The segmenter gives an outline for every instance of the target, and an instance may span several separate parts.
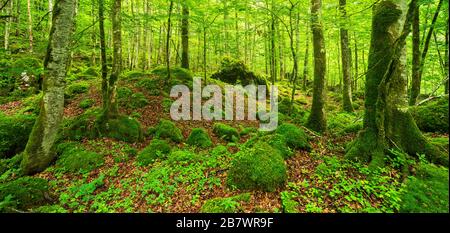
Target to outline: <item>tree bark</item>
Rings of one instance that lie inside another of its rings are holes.
[[[28,23],[28,28],[29,44],[29,48],[30,52],[33,52],[33,27],[31,11],[31,0],[27,0],[27,5]]]
[[[107,78],[108,72],[107,62],[106,47],[105,38],[104,17],[104,0],[98,0],[99,26],[100,47],[101,61],[101,67],[102,85],[103,107],[105,109],[107,108],[108,90],[108,76]]]
[[[307,83],[309,76],[309,53],[310,41],[310,37],[309,30],[306,30],[306,44],[304,61],[303,68],[303,80],[302,89],[305,93],[307,88]]]
[[[348,36],[347,23],[346,0],[339,0],[341,15],[343,23],[344,21],[344,26],[341,26],[340,30],[341,48],[342,67],[343,75],[343,107],[344,111],[350,112],[354,111],[352,103],[352,98],[351,79],[352,81],[351,72],[351,64],[350,60],[351,54],[349,46],[349,40]]]
[[[186,69],[190,69],[189,62],[189,9],[188,5],[184,1],[182,8],[182,12],[183,14],[181,26],[182,46],[182,56],[181,67]]]
[[[443,3],[443,0],[440,0],[430,26],[423,48],[422,54],[420,58],[420,64],[418,73],[415,78],[413,75],[410,99],[409,104],[414,106],[416,102],[421,90],[421,82],[426,58],[434,29],[436,23],[440,12],[441,7]]]
[[[412,85],[409,102],[409,105],[415,105],[416,99],[420,92],[420,66],[421,62],[420,51],[420,9],[418,5],[416,7],[412,21],[412,81]]]
[[[171,19],[173,8],[173,1],[170,1],[170,4],[168,14],[168,23],[166,41],[166,62],[168,77],[167,75],[166,83],[168,83],[169,82],[171,78],[170,61],[170,46],[171,28]]]
[[[325,132],[327,127],[326,122],[326,117],[324,109],[325,101],[325,87],[326,63],[326,57],[325,44],[322,25],[321,18],[321,14],[322,0],[311,0],[311,27],[313,36],[314,58],[314,80],[313,101],[310,115],[307,123],[307,127],[318,132]]]
[[[419,130],[407,108],[406,54],[405,46],[410,30],[412,17],[418,0],[412,0],[405,18],[406,0],[384,0],[375,5],[373,14],[371,44],[369,58],[369,67],[366,79],[366,107],[364,119],[364,129],[348,151],[346,157],[350,159],[369,162],[372,168],[384,166],[385,150],[392,148],[397,148],[412,156],[424,153],[430,161],[440,164],[448,164],[448,157],[437,148],[429,143]]]
[[[118,109],[118,105],[116,92],[117,88],[117,82],[120,75],[122,71],[122,46],[121,7],[121,0],[114,0],[112,3],[112,17],[113,39],[113,59],[112,70],[108,82],[107,92],[106,94],[107,98],[104,101],[103,117],[102,122],[104,123],[111,119],[118,117],[119,113]]]
[[[59,128],[63,117],[64,103],[64,93],[65,79],[70,59],[70,45],[75,25],[74,20],[76,5],[76,0],[67,0],[63,1],[57,1],[55,5],[55,12],[53,16],[53,24],[49,39],[46,58],[44,62],[45,72],[45,76],[43,86],[43,95],[40,114],[34,126],[25,150],[21,164],[22,170],[25,174],[30,175],[42,171],[48,167],[55,158],[54,144],[57,139]]]

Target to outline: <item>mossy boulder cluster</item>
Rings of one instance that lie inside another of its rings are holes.
[[[277,134],[284,136],[285,139],[288,146],[294,149],[300,149],[308,150],[312,149],[308,141],[308,138],[304,131],[293,124],[286,123],[279,126],[276,131]]]

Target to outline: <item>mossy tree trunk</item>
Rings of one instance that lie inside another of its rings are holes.
[[[107,97],[104,99],[103,112],[103,122],[107,122],[109,119],[113,119],[119,116],[117,96],[117,82],[121,73],[122,69],[122,55],[121,14],[121,0],[114,0],[112,3],[112,16],[113,38],[113,62],[111,74],[107,82],[107,86],[103,86],[103,95]]]
[[[324,109],[325,101],[325,89],[326,61],[326,57],[325,44],[321,19],[321,14],[322,0],[311,0],[311,26],[313,37],[314,59],[314,77],[313,100],[311,112],[306,126],[318,132],[326,131],[326,118]]]
[[[350,59],[351,57],[351,53],[349,45],[348,27],[347,22],[346,0],[339,0],[341,15],[343,23],[340,29],[340,39],[342,50],[341,48],[341,53],[343,76],[343,107],[344,111],[350,112],[354,111],[352,103],[352,94],[351,83],[352,79],[351,74],[351,63]]]
[[[425,154],[430,161],[440,164],[448,164],[448,157],[438,149],[430,144],[422,134],[408,110],[407,95],[406,62],[406,56],[405,49],[406,39],[410,32],[412,16],[418,0],[413,0],[406,15],[406,0],[384,0],[374,6],[372,26],[372,35],[369,59],[369,68],[366,78],[366,107],[364,119],[364,129],[346,154],[347,158],[371,163],[371,167],[384,166],[385,150],[392,148],[397,148],[412,156],[419,154]]]
[[[107,62],[106,49],[105,35],[104,18],[104,0],[98,0],[98,4],[99,24],[99,35],[100,39],[101,59],[101,68],[102,84],[102,88],[103,100],[106,100],[108,97],[108,90],[107,92],[108,84],[108,76],[107,78],[108,72]],[[106,108],[106,102],[108,101],[103,101],[103,108],[107,109]]]
[[[412,25],[412,81],[411,79],[412,85],[409,103],[411,105],[415,105],[417,96],[419,95],[420,89],[420,66],[421,62],[420,58],[420,9],[417,5],[413,16]]]
[[[63,116],[64,104],[64,96],[65,78],[70,61],[70,46],[75,24],[74,21],[76,5],[76,0],[60,0],[55,3],[53,18],[52,29],[50,33],[49,44],[47,50],[47,54],[44,62],[45,68],[45,76],[43,82],[43,96],[40,114],[32,131],[24,153],[21,165],[23,172],[28,175],[42,171],[48,167],[55,157],[54,146]]]

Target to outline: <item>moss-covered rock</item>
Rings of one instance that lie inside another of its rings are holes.
[[[66,87],[66,97],[71,98],[75,96],[76,95],[86,93],[88,92],[91,85],[87,82],[83,81],[82,82],[78,82],[71,84]]]
[[[23,177],[16,180],[2,184],[0,184],[0,203],[4,204],[0,206],[0,212],[10,212],[9,208],[19,209],[24,210],[36,206],[43,204],[47,202],[45,197],[48,192],[48,185],[46,180],[38,178],[27,177]]]
[[[140,92],[136,93],[134,93],[128,101],[129,105],[130,108],[135,109],[142,108],[148,105],[149,102],[144,94]]]
[[[363,126],[363,121],[360,119],[358,119],[357,115],[351,113],[342,112],[335,114],[334,115],[330,114],[329,113],[328,120],[328,129],[330,133],[336,136],[342,136],[346,134],[352,133],[356,133],[361,130],[362,130]]]
[[[172,122],[168,120],[162,119],[161,119],[159,123],[154,130],[154,133],[155,137],[165,139],[169,139],[177,143],[181,142],[183,140],[183,136],[180,129]]]
[[[417,125],[422,131],[429,132],[435,132],[448,133],[449,127],[449,103],[448,96],[442,97],[432,101],[427,102],[426,104],[415,107],[411,110],[413,116],[415,120]]]
[[[63,172],[82,173],[89,172],[103,165],[104,163],[104,157],[101,155],[94,152],[87,151],[81,144],[74,142],[69,142],[67,143],[63,143],[57,146],[59,157],[56,163],[57,168]]]
[[[212,75],[211,78],[215,79],[231,84],[240,84],[244,86],[251,84],[260,85],[266,85],[266,80],[262,77],[257,75],[253,72],[249,70],[246,66],[243,61],[233,59],[233,58],[226,57],[222,60],[220,70]]]
[[[256,189],[266,191],[274,191],[279,187],[283,186],[287,178],[287,174],[286,165],[282,157],[277,150],[276,150],[268,144],[264,142],[258,142],[252,147],[245,148],[237,153],[228,172],[227,182],[230,186],[245,190]]]
[[[312,149],[308,141],[308,138],[304,131],[293,124],[286,123],[281,125],[277,128],[276,133],[285,137],[287,145],[292,148],[295,149],[302,149],[308,150]]]
[[[82,109],[87,109],[91,107],[95,104],[95,101],[92,99],[87,98],[89,99],[84,99],[79,103],[79,107]]]
[[[227,141],[233,142],[237,142],[238,141],[240,137],[239,133],[237,129],[231,126],[221,123],[215,123],[213,127],[213,133],[217,135],[218,137]]]
[[[206,131],[205,129],[199,128],[194,128],[189,136],[187,140],[187,144],[193,146],[201,147],[202,148],[207,148],[213,145],[210,137]]]
[[[154,79],[146,78],[147,79],[143,79],[137,82],[136,86],[145,90],[151,95],[154,96],[158,96],[162,93],[161,89],[162,85],[162,81],[158,79]]]
[[[420,164],[417,169],[417,173],[415,177],[409,177],[405,184],[406,186],[405,190],[402,196],[402,202],[400,212],[413,213],[448,213],[449,209],[449,174],[447,168],[439,167],[432,164]]]
[[[245,193],[240,195],[231,197],[223,198],[217,198],[211,199],[206,201],[201,208],[200,212],[203,213],[236,213],[241,212],[241,202],[249,202],[251,197],[249,193]]]
[[[132,143],[140,141],[143,139],[143,131],[139,122],[135,119],[128,116],[119,116],[116,118],[110,119],[106,122],[102,122],[99,117],[96,123],[96,129],[98,133],[102,136],[116,139],[124,142],[128,142]]]
[[[101,109],[88,109],[86,112],[79,116],[69,119],[64,120],[62,129],[61,138],[68,140],[80,140],[84,138],[93,138],[97,136],[97,133],[95,129],[95,123],[101,112]]]
[[[166,157],[171,151],[171,147],[167,141],[158,139],[153,139],[151,143],[143,150],[139,153],[137,157],[137,161],[140,165],[145,166],[146,166],[154,162],[155,159],[161,158],[159,159]]]
[[[32,115],[24,115],[6,116],[0,112],[0,158],[8,158],[24,150],[28,140],[28,138],[34,125],[36,117]]]

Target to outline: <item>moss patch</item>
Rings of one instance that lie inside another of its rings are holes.
[[[429,102],[423,105],[416,107],[412,108],[412,114],[415,120],[417,125],[422,131],[429,132],[435,132],[448,133],[449,125],[449,105],[448,96],[447,96]]]
[[[192,146],[197,146],[203,148],[207,148],[213,145],[211,139],[206,131],[207,130],[205,130],[201,128],[194,128],[191,133],[187,140],[187,144],[191,145]]]
[[[183,136],[180,129],[172,122],[164,119],[161,119],[159,123],[154,130],[155,131],[154,133],[155,137],[165,139],[169,139],[173,141],[178,143],[182,141],[183,140]]]
[[[162,158],[166,156],[170,153],[171,149],[171,146],[166,142],[168,141],[158,139],[154,139],[144,150],[139,153],[137,157],[137,161],[140,165],[145,166],[146,166],[152,163],[158,158]]]
[[[200,212],[203,213],[236,213],[241,212],[241,202],[249,202],[251,197],[249,193],[245,193],[240,195],[226,198],[217,198],[211,199],[206,201],[201,208]]]
[[[281,125],[277,128],[276,133],[285,137],[287,145],[292,148],[297,149],[303,149],[310,150],[311,148],[310,144],[309,144],[307,136],[303,130],[292,124],[286,123]]]
[[[0,207],[0,211],[8,212],[8,207],[15,208],[23,209],[27,209],[35,206],[40,205],[46,202],[45,195],[48,191],[47,181],[43,179],[37,178],[27,177],[23,177],[16,180],[6,183],[0,185],[0,202],[4,204]]]
[[[228,125],[221,123],[215,123],[213,127],[213,130],[214,134],[215,134],[222,139],[232,142],[237,142],[239,139],[239,133],[237,129]]]
[[[10,117],[4,115],[0,112],[0,158],[8,158],[24,150],[28,140],[30,134],[35,122],[35,117],[31,115],[18,115]]]
[[[81,145],[77,143],[73,142],[68,142],[70,143],[65,143],[58,145],[57,150],[60,155],[56,163],[57,168],[63,172],[82,173],[89,172],[103,165],[104,163],[104,159],[102,155],[92,152],[88,151]]]

